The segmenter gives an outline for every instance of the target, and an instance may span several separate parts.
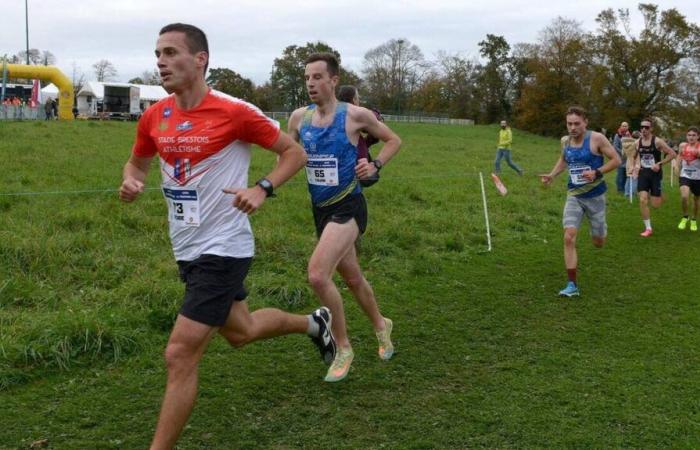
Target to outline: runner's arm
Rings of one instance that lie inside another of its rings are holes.
[[[125,165],[123,171],[123,181],[119,190],[119,195],[121,200],[128,203],[134,201],[138,196],[144,190],[146,178],[149,170],[152,157],[140,157],[132,154]]]
[[[605,164],[598,169],[602,174],[604,174],[614,170],[616,168],[621,164],[621,158],[614,147],[604,135],[597,133],[595,135],[599,145],[598,148],[599,152],[609,159]]]
[[[399,152],[401,145],[401,139],[386,125],[378,120],[372,111],[361,107],[355,107],[354,109],[356,119],[362,129],[384,143],[383,147],[379,153],[374,159],[379,159],[384,166]]]
[[[552,169],[549,173],[540,175],[541,181],[543,184],[548,185],[552,182],[555,177],[566,169],[567,165],[566,161],[565,161],[562,153]]]
[[[677,154],[666,142],[662,139],[657,138],[656,142],[658,147],[666,154],[666,157],[657,164],[661,165],[665,164],[675,158]]]

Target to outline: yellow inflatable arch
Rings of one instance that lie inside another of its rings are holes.
[[[59,90],[59,109],[58,114],[60,119],[65,120],[73,120],[72,110],[74,102],[74,92],[71,80],[67,77],[55,66],[41,66],[13,64],[7,64],[8,78],[38,79],[45,81],[49,81],[56,85]]]

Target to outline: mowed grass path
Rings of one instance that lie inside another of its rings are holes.
[[[186,449],[420,449],[503,448],[696,448],[700,446],[700,321],[697,271],[700,233],[678,232],[679,197],[665,179],[666,204],[652,214],[655,236],[642,240],[638,207],[610,190],[608,197],[609,242],[602,251],[591,247],[587,225],[579,237],[581,299],[557,299],[556,294],[564,283],[560,217],[565,196],[564,175],[550,189],[541,189],[536,173],[550,170],[557,156],[559,142],[515,131],[514,158],[527,172],[521,179],[505,166],[502,178],[511,193],[500,198],[489,180],[498,128],[391,124],[404,140],[403,151],[383,170],[381,183],[367,190],[371,224],[361,243],[361,262],[386,315],[395,321],[396,357],[387,363],[377,359],[375,338],[366,319],[343,288],[355,358],[348,380],[334,385],[322,382],[325,369],[306,336],[289,336],[233,350],[220,339],[214,341],[201,364],[199,401],[177,448]],[[133,123],[0,123],[0,149],[4,178],[0,199],[0,449],[24,448],[43,438],[55,449],[142,449],[148,446],[159,410],[165,378],[162,351],[183,294],[170,248],[157,166],[153,167],[148,190],[136,204],[122,205],[115,194],[133,141]],[[249,281],[251,308],[274,306],[297,312],[310,312],[318,303],[307,286],[305,268],[315,240],[303,174],[299,175],[252,217],[258,252]],[[494,250],[487,252],[478,171],[484,171]],[[255,150],[250,179],[263,175],[275,161],[270,153]]]

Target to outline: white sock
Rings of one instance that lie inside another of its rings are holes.
[[[652,229],[651,224],[651,220],[649,219],[645,219],[647,220],[643,220],[645,227],[648,230]]]
[[[318,323],[313,319],[312,315],[307,315],[308,325],[307,331],[307,335],[311,336],[312,337],[316,337],[319,335],[320,329]]]

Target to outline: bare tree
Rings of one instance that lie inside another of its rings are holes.
[[[37,48],[33,48],[28,50],[29,58],[29,63],[33,65],[38,65],[42,60],[41,54],[40,50],[36,49]],[[23,50],[18,52],[17,56],[20,63],[25,64],[27,60],[27,50]]]
[[[53,53],[47,50],[45,50],[41,52],[41,65],[47,66],[49,65],[53,65],[56,63],[57,59]]]
[[[97,81],[103,82],[104,81],[110,81],[114,79],[118,73],[116,69],[112,63],[108,60],[102,59],[92,65]]]
[[[364,59],[364,66],[365,82],[371,98],[382,110],[391,110],[395,112],[402,112],[408,103],[409,96],[420,87],[420,83],[424,75],[428,73],[431,66],[424,58],[421,50],[406,39],[391,39],[391,40],[367,52]]]
[[[77,95],[80,91],[84,85],[86,81],[85,79],[85,75],[80,69],[74,61],[72,64],[72,82],[74,90],[74,94]]]

